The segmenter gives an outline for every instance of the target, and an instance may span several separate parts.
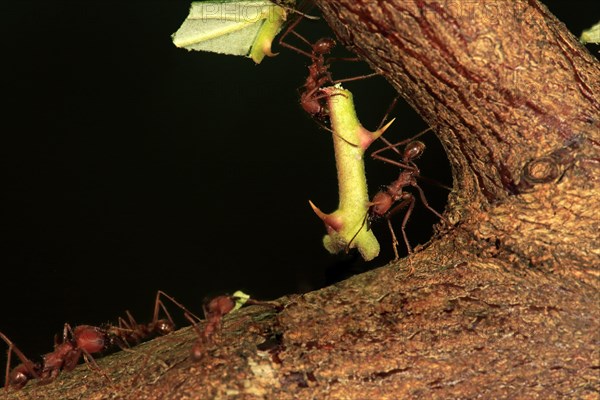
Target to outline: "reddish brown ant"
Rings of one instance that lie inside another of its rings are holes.
[[[119,316],[117,327],[108,325],[105,328],[113,343],[122,348],[126,346],[134,345],[155,336],[163,336],[174,331],[175,325],[171,316],[161,300],[161,295],[171,300],[172,298],[162,291],[158,290],[156,295],[152,321],[147,324],[139,324],[127,309],[126,314],[127,320]],[[159,314],[161,309],[167,318],[159,318]]]
[[[280,38],[279,42],[281,46],[288,48],[311,59],[311,64],[308,66],[309,74],[305,82],[300,91],[300,103],[303,109],[310,115],[320,122],[324,121],[328,115],[328,108],[325,104],[328,96],[320,92],[324,85],[333,85],[339,83],[363,79],[378,75],[377,73],[373,73],[334,81],[329,70],[331,59],[326,58],[331,52],[336,45],[335,40],[329,37],[325,37],[318,40],[313,44],[294,30],[295,26],[303,19],[300,17],[290,25],[286,31]],[[285,37],[291,33],[311,48],[311,53],[289,44],[284,41]],[[358,58],[337,58],[335,60],[358,61]]]
[[[335,40],[327,37],[319,39],[313,45],[303,37],[294,31],[290,31],[310,46],[313,52],[309,53],[286,43],[281,40],[280,42],[282,46],[292,49],[310,58],[312,62],[308,67],[309,74],[300,92],[300,103],[303,109],[310,115],[322,121],[327,116],[327,108],[324,103],[325,96],[318,93],[325,84],[332,85],[333,81],[329,68],[329,64],[324,57],[329,55],[336,44]]]
[[[408,240],[405,228],[414,208],[415,198],[412,193],[403,190],[407,187],[414,187],[418,192],[423,205],[434,214],[449,225],[451,225],[448,220],[429,205],[424,192],[417,182],[417,178],[420,178],[420,170],[414,161],[422,155],[426,147],[424,143],[415,139],[432,129],[428,128],[413,137],[394,144],[384,140],[388,145],[370,154],[374,158],[399,167],[400,171],[398,178],[378,192],[371,200],[366,216],[357,232],[347,245],[347,249],[362,228],[367,224],[367,229],[370,229],[371,223],[381,217],[385,217],[391,234],[395,260],[399,259],[398,248],[398,241],[391,223],[391,216],[407,207],[401,226],[402,234],[408,253],[412,254],[412,248]],[[401,155],[401,162],[379,155],[382,152],[390,149]],[[405,145],[404,151],[400,152],[397,147]]]
[[[205,345],[211,341],[218,328],[221,328],[222,324],[222,318],[234,309],[236,304],[236,300],[233,296],[225,295],[220,295],[203,304],[203,310],[206,321],[205,327],[202,331],[198,328],[197,323],[191,320],[199,338],[192,348],[191,355],[194,360],[198,360],[203,357]]]
[[[201,319],[172,297],[159,290],[159,294],[167,298],[184,312],[184,316],[192,325],[198,336],[198,339],[192,348],[191,354],[194,360],[199,360],[203,354],[204,345],[210,341],[213,335],[221,323],[222,317],[235,308],[236,298],[232,296],[224,295],[218,296],[207,302],[202,306],[206,321],[206,325],[202,331],[198,325],[201,321]]]
[[[217,330],[221,328],[223,317],[234,309],[239,298],[234,295],[220,295],[212,299],[204,304],[203,309],[206,321],[205,329],[201,331],[194,322],[194,326],[199,336],[199,340],[195,344],[192,349],[192,358],[197,361],[203,356],[205,345],[211,341]],[[281,306],[272,302],[255,300],[246,297],[243,305],[262,305],[272,307],[279,310]]]
[[[54,351],[43,355],[40,362],[35,363],[28,359],[5,335],[0,332],[0,337],[9,345],[5,379],[5,391],[10,387],[20,390],[30,379],[38,379],[41,384],[48,383],[55,379],[61,371],[70,371],[74,369],[83,354],[90,362],[95,363],[91,355],[107,351],[116,345],[121,348],[127,347],[154,336],[168,334],[174,330],[174,322],[159,297],[165,292],[158,291],[156,298],[152,323],[144,324],[138,324],[130,313],[126,312],[129,321],[119,318],[119,326],[106,325],[99,327],[88,325],[78,325],[73,330],[69,324],[64,324],[62,340],[55,339]],[[13,352],[17,355],[21,363],[10,372],[11,356]],[[161,308],[166,315],[168,319],[158,319]]]
[[[205,302],[203,306],[204,317],[206,321],[203,331],[199,326],[201,319],[172,297],[161,291],[158,292],[184,311],[184,316],[192,325],[198,336],[198,339],[192,348],[191,355],[194,360],[199,360],[204,354],[205,346],[212,341],[215,335],[221,327],[223,317],[236,308],[236,304],[240,298],[234,295],[223,295],[217,296]],[[276,308],[280,307],[279,305],[271,302],[261,301],[245,298],[244,305],[264,305]]]
[[[5,380],[5,391],[10,387],[21,389],[31,379],[38,379],[42,384],[49,383],[57,377],[60,371],[71,371],[78,363],[82,354],[92,361],[91,354],[104,350],[106,334],[102,328],[86,325],[79,325],[73,331],[69,325],[65,323],[61,342],[55,340],[54,351],[43,355],[41,362],[34,363],[25,356],[5,335],[0,332],[0,336],[9,346]],[[11,355],[14,352],[22,362],[10,372]]]

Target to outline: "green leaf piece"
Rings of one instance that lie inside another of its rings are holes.
[[[600,22],[599,22],[593,26],[589,29],[588,30],[584,30],[581,35],[580,40],[583,44],[590,43],[600,44]]]
[[[251,57],[258,65],[265,56],[275,56],[271,51],[272,41],[281,29],[287,17],[286,9],[267,0],[257,0],[253,1],[209,1],[193,2],[188,16],[178,30],[171,36],[175,46],[189,50],[204,51],[224,54]]]
[[[239,290],[235,292],[234,292],[232,296],[234,298],[235,304],[234,308],[231,310],[234,311],[239,309],[250,299],[250,295],[247,294]]]

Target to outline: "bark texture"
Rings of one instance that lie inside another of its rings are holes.
[[[505,398],[516,399],[553,398],[598,399],[600,395],[600,301],[598,271],[600,266],[599,217],[597,202],[600,192],[600,65],[537,0],[490,1],[396,0],[317,0],[338,37],[383,74],[437,132],[452,164],[455,186],[446,214],[454,227],[443,227],[428,246],[410,258],[313,293],[280,299],[283,312],[255,306],[227,316],[222,332],[207,347],[200,362],[187,357],[196,334],[188,329],[98,362],[104,375],[83,366],[44,387],[31,384],[7,398],[98,399],[121,398],[152,399],[292,399]]]
[[[366,1],[328,2],[323,5],[339,37],[387,78],[438,132],[454,170],[455,188],[449,210],[452,221],[460,221],[487,243],[496,243],[519,263],[553,269],[560,273],[586,275],[591,281],[597,277],[599,246],[597,238],[598,220],[589,206],[598,187],[599,120],[600,65],[544,6],[535,1],[498,2],[494,1],[398,1]]]

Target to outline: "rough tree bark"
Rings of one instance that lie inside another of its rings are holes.
[[[599,398],[600,382],[599,228],[600,160],[600,65],[548,10],[536,0],[488,1],[414,0],[316,0],[340,39],[383,74],[437,132],[452,164],[455,186],[445,215],[456,226],[443,229],[425,249],[409,258],[313,293],[281,299],[286,308],[280,313],[257,306],[226,316],[223,331],[197,363],[187,357],[195,335],[189,328],[118,355],[98,360],[105,376],[82,366],[45,387],[32,384],[7,398],[65,399],[78,398],[194,399],[223,398],[257,399],[538,398]],[[416,272],[406,277],[408,262]]]

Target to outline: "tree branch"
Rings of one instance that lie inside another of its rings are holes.
[[[341,0],[318,2],[337,35],[376,70],[382,73],[437,132],[446,150],[453,169],[455,188],[447,211],[452,222],[462,221],[463,229],[472,230],[478,241],[499,246],[506,257],[524,264],[575,274],[591,282],[598,278],[597,266],[600,249],[596,239],[600,219],[585,210],[598,194],[600,131],[600,64],[546,8],[536,0],[504,2],[414,0],[370,1]]]
[[[189,329],[98,361],[105,374],[91,373],[84,365],[45,387],[29,384],[23,391],[11,393],[8,398],[64,399],[87,398],[204,399],[208,398],[273,399],[352,398],[598,398],[600,362],[599,247],[597,236],[600,220],[596,207],[599,191],[598,170],[600,65],[538,1],[328,0],[316,0],[340,38],[388,79],[437,132],[447,151],[453,170],[455,186],[446,215],[456,226],[435,238],[426,249],[400,262],[312,293],[279,300],[286,307],[279,313],[257,307],[230,314],[217,340],[206,345],[204,358],[193,362],[188,355],[196,335]],[[411,266],[417,272],[405,276]]]

